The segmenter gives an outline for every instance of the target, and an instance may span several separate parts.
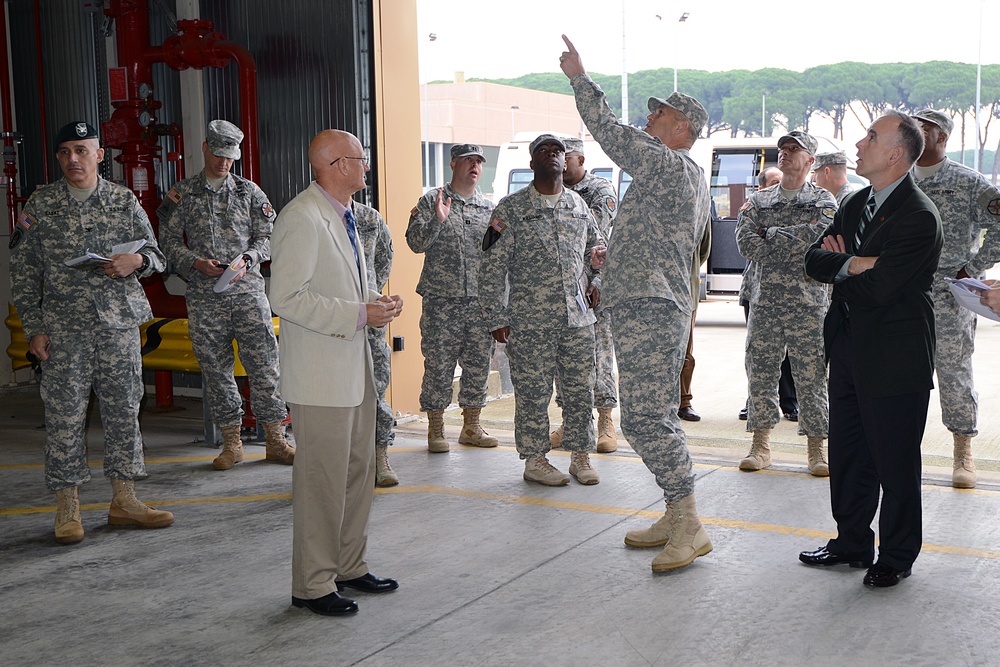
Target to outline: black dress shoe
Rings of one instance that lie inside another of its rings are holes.
[[[679,408],[678,412],[678,416],[682,419],[688,421],[696,422],[701,420],[700,415],[690,406]]]
[[[748,420],[748,407],[743,407],[745,408],[741,409],[738,416],[739,420],[746,421]]]
[[[357,604],[354,600],[340,596],[337,592],[331,592],[330,594],[316,599],[303,599],[292,596],[292,605],[298,608],[305,608],[317,614],[331,616],[352,614],[357,613],[359,609]]]
[[[848,564],[853,568],[864,568],[871,567],[872,563],[870,559],[849,558],[829,552],[826,545],[815,550],[802,552],[799,555],[799,560],[807,565],[818,566],[833,566],[841,564]]]
[[[363,592],[372,593],[383,593],[392,591],[398,589],[398,582],[390,578],[380,578],[370,573],[366,574],[358,578],[336,582],[338,590],[342,591],[348,588]]]
[[[869,568],[863,580],[864,586],[875,587],[889,587],[897,585],[901,580],[911,575],[911,569],[902,570],[898,570],[889,565],[878,562]]]
[[[783,414],[786,420],[796,422],[799,420],[799,412],[797,408],[784,412]]]

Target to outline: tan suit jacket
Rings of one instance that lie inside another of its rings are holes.
[[[273,310],[281,319],[280,359],[282,396],[288,403],[327,407],[354,407],[361,404],[365,387],[364,374],[373,374],[365,330],[357,330],[359,313],[365,302],[376,300],[381,294],[368,288],[363,247],[359,240],[358,249],[362,269],[359,276],[350,241],[344,223],[315,181],[284,207],[276,220],[272,237],[272,276],[270,284],[270,299]]]

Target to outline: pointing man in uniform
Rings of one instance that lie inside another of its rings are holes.
[[[573,44],[563,35],[567,49],[560,58],[561,69],[570,80],[581,117],[606,154],[633,177],[633,183],[620,203],[611,245],[607,251],[606,306],[610,309],[619,371],[623,433],[664,490],[665,515],[650,528],[628,532],[625,544],[641,547],[665,546],[652,562],[653,571],[663,571],[686,566],[713,548],[697,515],[692,464],[678,414],[681,374],[693,310],[691,280],[693,257],[712,213],[705,174],[689,154],[707,120],[708,113],[696,99],[676,92],[667,99],[649,98],[646,130],[619,123],[608,105],[604,93],[589,77]]]
[[[86,414],[92,388],[97,397],[105,430],[104,475],[110,479],[114,494],[108,513],[108,524],[157,528],[173,524],[173,514],[147,506],[135,497],[134,480],[146,474],[138,416],[143,391],[139,325],[153,318],[150,307],[138,279],[163,270],[165,264],[146,214],[131,191],[101,178],[96,171],[105,156],[95,129],[82,120],[62,127],[55,137],[56,153],[64,178],[34,192],[23,209],[11,238],[11,290],[31,352],[42,363],[41,396],[46,410],[45,483],[56,495],[55,538],[58,543],[75,543],[84,539],[77,488],[91,479],[84,438]],[[64,263],[89,251],[111,259],[95,267],[69,267]],[[115,246],[143,240],[144,244],[134,252],[114,253]]]
[[[284,438],[285,404],[279,393],[278,348],[259,264],[270,259],[270,240],[275,212],[266,195],[253,182],[230,173],[233,162],[241,157],[242,130],[226,120],[211,120],[202,149],[205,165],[201,173],[174,185],[157,211],[163,250],[175,269],[187,281],[186,298],[192,346],[202,370],[203,381],[213,419],[222,432],[223,450],[212,462],[216,470],[228,470],[245,458],[241,438],[242,400],[234,378],[233,339],[238,342],[240,360],[248,372],[254,413],[266,432],[266,460],[292,465],[295,451]],[[222,292],[216,289],[216,283],[230,264],[239,272]]]
[[[913,114],[925,137],[924,149],[912,172],[919,188],[934,202],[940,212],[944,242],[938,267],[933,283],[935,326],[937,338],[935,363],[943,423],[953,435],[953,487],[974,488],[977,481],[970,440],[977,434],[978,395],[974,388],[972,358],[975,345],[976,314],[958,305],[949,291],[945,278],[980,277],[1000,259],[1000,190],[979,173],[946,157],[946,145],[953,128],[952,120],[943,112],[925,108]]]
[[[564,143],[552,134],[541,134],[529,146],[534,179],[530,185],[500,200],[482,244],[483,254],[479,279],[483,317],[496,342],[506,343],[515,393],[515,445],[525,464],[523,479],[549,486],[567,485],[569,477],[554,467],[545,456],[550,448],[548,410],[555,376],[563,389],[564,447],[572,453],[569,474],[585,485],[597,484],[600,476],[590,463],[589,452],[596,448],[593,424],[594,349],[593,304],[600,302],[599,276],[587,285],[592,248],[605,245],[588,206],[578,194],[563,186]],[[509,283],[509,297],[505,299],[505,286]]]
[[[444,409],[451,403],[455,364],[462,367],[458,399],[465,420],[458,443],[481,447],[497,447],[498,441],[483,430],[479,421],[481,409],[486,403],[486,391],[494,343],[481,318],[478,283],[482,239],[489,223],[493,204],[476,190],[485,159],[482,147],[471,143],[452,146],[450,164],[453,174],[450,185],[426,193],[412,210],[406,233],[407,244],[413,252],[425,254],[424,265],[416,290],[423,298],[420,326],[424,369],[420,399],[420,408],[428,414],[428,449],[432,452],[447,452],[450,447],[443,430]]]
[[[594,403],[598,413],[597,440],[597,452],[608,453],[618,450],[617,437],[611,415],[613,409],[618,406],[617,384],[610,316],[602,306],[596,306],[595,310],[596,375],[594,393]],[[563,184],[578,193],[589,206],[601,232],[605,239],[609,238],[617,208],[617,195],[610,181],[587,171],[585,167],[584,142],[578,138],[564,139],[566,168],[563,177]],[[561,446],[563,427],[561,426],[549,436],[553,448]],[[561,406],[561,393],[557,379],[556,402]]]

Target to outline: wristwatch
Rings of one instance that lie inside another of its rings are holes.
[[[140,267],[135,271],[140,274],[145,272],[149,268],[150,264],[150,260],[148,256],[144,254],[140,254],[141,258],[142,258],[142,262]]]
[[[253,263],[253,260],[251,256],[247,254],[243,254],[242,257],[245,261],[247,271],[248,270],[252,267]]]

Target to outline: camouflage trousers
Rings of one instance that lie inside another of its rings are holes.
[[[978,395],[974,387],[972,357],[974,352],[977,317],[974,313],[958,305],[941,276],[936,276],[933,288],[935,312],[936,342],[935,369],[937,377],[943,424],[953,433],[973,436],[977,435]]]
[[[480,408],[486,405],[486,389],[495,342],[484,324],[478,299],[474,297],[455,298],[429,297],[423,299],[420,322],[421,338],[421,350],[424,357],[424,372],[420,396],[420,409],[424,411],[444,409],[452,402],[454,373],[457,365],[462,367],[458,400],[460,407]]]
[[[138,418],[140,403],[144,392],[139,329],[124,329],[50,335],[49,360],[43,362],[40,392],[45,408],[46,441],[45,448],[45,481],[47,488],[53,491],[83,484],[91,479],[85,440],[85,423],[92,387],[98,401],[104,432],[104,475],[109,478],[134,479],[146,474]]]
[[[627,300],[613,308],[613,328],[619,372],[622,433],[653,474],[667,502],[677,501],[693,493],[695,478],[684,432],[677,414],[679,406],[680,380],[690,328],[691,315],[683,312],[670,300],[653,298]]]
[[[610,312],[604,308],[595,312],[597,320],[594,326],[595,336],[595,350],[596,370],[594,392],[594,408],[613,408],[618,406],[618,380],[615,362],[615,353],[612,333]],[[556,404],[562,407],[562,392],[558,376],[556,382]]]
[[[375,448],[385,448],[392,445],[394,441],[394,433],[395,419],[393,411],[385,396],[390,383],[390,367],[391,349],[386,339],[386,327],[377,328],[371,327],[366,327],[367,334],[373,362],[374,388],[378,403],[376,413]]]
[[[191,291],[186,296],[189,318],[189,333],[193,349],[202,371],[203,386],[207,396],[213,421],[220,427],[239,425],[243,414],[242,401],[234,376],[235,359],[232,341],[236,340],[239,347],[239,358],[248,375],[254,415],[261,424],[285,420],[286,406],[279,393],[278,347],[273,327],[269,302],[263,293],[240,293],[202,294]]]
[[[745,361],[749,387],[747,431],[772,428],[779,422],[781,415],[778,390],[782,364],[787,350],[800,411],[799,426],[807,436],[827,438],[829,425],[829,400],[823,334],[824,319],[828,306],[798,306],[794,307],[753,304],[749,311],[747,329]]]
[[[563,420],[564,424],[563,448],[570,451],[595,451],[596,443],[593,419],[594,355],[594,333],[592,324],[584,327],[535,330],[528,328],[512,326],[506,349],[510,362],[511,378],[515,392],[515,444],[521,459],[542,455],[550,451],[548,407],[552,397],[553,380],[558,373],[564,392]]]

